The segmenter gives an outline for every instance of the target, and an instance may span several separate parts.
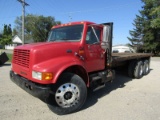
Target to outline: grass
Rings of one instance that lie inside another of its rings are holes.
[[[11,62],[12,58],[12,54],[7,53],[7,55],[9,59],[7,62]]]

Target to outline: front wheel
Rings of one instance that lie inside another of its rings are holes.
[[[51,110],[57,114],[59,114],[61,115],[70,113],[75,112],[81,108],[85,102],[87,95],[87,88],[85,83],[82,79],[82,78],[75,74],[71,73],[65,73],[61,75],[61,76],[58,80],[58,82],[54,90],[55,94],[50,96],[49,99],[49,103],[48,105]]]

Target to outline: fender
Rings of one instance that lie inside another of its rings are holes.
[[[63,71],[72,66],[76,66],[74,65],[82,67],[85,71],[87,74],[84,64],[84,62],[74,56],[75,57],[71,56],[62,56],[57,58],[56,58],[48,60],[49,61],[42,62],[33,66],[33,70],[40,72],[52,72],[53,74],[53,80],[49,81],[41,81],[37,80],[39,81],[35,80],[38,82],[44,84],[48,84],[53,83],[53,84],[57,82],[57,80]],[[89,76],[88,78],[88,83],[89,81]]]

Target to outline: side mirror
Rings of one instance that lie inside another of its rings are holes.
[[[110,26],[106,25],[104,25],[103,30],[103,37],[101,45],[101,48],[105,50],[107,49],[111,49],[109,48],[113,46],[110,46],[110,41],[111,43],[110,38],[110,34],[111,30]]]
[[[112,52],[112,37],[113,27],[113,23],[111,22],[109,23],[105,23],[101,24],[103,25],[103,38],[101,44],[101,48],[106,51],[106,61],[107,59],[106,63],[108,67],[109,66],[111,65],[112,57],[111,58]]]

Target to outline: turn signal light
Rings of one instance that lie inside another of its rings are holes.
[[[53,78],[53,73],[42,73],[42,80],[52,80]]]

